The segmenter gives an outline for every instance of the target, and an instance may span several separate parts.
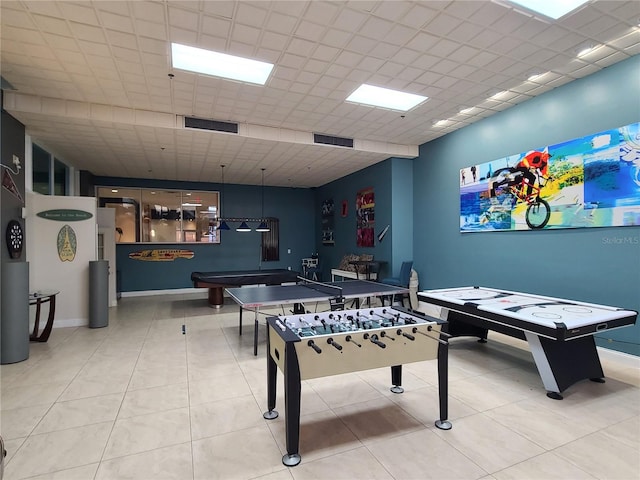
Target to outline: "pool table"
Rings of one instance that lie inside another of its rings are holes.
[[[209,288],[208,300],[211,307],[220,308],[223,303],[223,296],[224,288],[251,285],[265,284],[266,285],[279,285],[285,283],[296,283],[300,272],[284,269],[267,269],[265,270],[223,271],[217,272],[192,272],[191,279],[195,288]]]

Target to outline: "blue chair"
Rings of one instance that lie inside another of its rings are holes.
[[[391,277],[380,280],[380,283],[407,288],[409,287],[410,278],[413,264],[413,261],[404,261],[401,266],[399,275],[396,277]],[[404,299],[405,295],[402,295],[400,301],[404,307]],[[385,298],[387,297],[382,297],[381,300],[384,306]],[[390,302],[393,303],[393,297]]]

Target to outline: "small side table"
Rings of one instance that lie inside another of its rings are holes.
[[[356,275],[359,279],[359,267],[364,266],[364,272],[366,280],[371,280],[371,275],[372,271],[377,275],[379,272],[381,264],[387,263],[383,261],[371,260],[352,260],[347,262],[355,267]]]
[[[36,311],[35,322],[33,332],[30,336],[30,341],[47,342],[52,329],[55,316],[56,297],[59,291],[38,291],[29,294],[29,305],[36,305]],[[49,303],[49,309],[47,321],[44,328],[38,336],[41,310],[41,306],[45,303]]]

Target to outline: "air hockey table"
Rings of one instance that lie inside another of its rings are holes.
[[[418,292],[419,301],[441,307],[440,318],[449,322],[448,333],[452,336],[479,336],[481,343],[487,340],[488,329],[527,341],[548,396],[554,399],[563,399],[562,392],[576,382],[587,379],[603,384],[604,376],[593,334],[636,324],[638,312],[615,307],[483,287],[461,287],[455,288],[429,290]]]

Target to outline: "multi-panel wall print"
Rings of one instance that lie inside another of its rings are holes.
[[[640,226],[640,122],[626,126],[597,133],[562,143],[499,159],[460,170],[460,230],[464,232],[623,226]]]

